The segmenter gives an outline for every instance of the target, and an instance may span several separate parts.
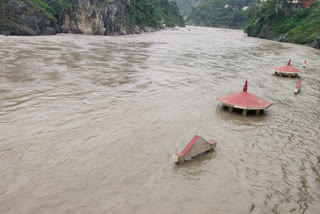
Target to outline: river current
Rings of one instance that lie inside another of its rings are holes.
[[[247,37],[242,31],[210,28],[187,27],[137,35],[117,36],[63,35],[27,37],[22,36],[0,37],[0,213],[22,214],[47,213],[185,213],[210,214],[257,213],[320,213],[320,51],[309,47]],[[241,91],[246,79],[248,80],[248,91],[274,103],[262,116],[242,116],[222,109],[216,97]],[[196,134],[218,143],[216,150],[179,165],[173,163],[172,156],[181,150]],[[285,78],[273,75],[272,68],[285,65],[291,57],[293,66],[301,69],[305,58],[309,63],[300,78]],[[294,91],[298,79],[302,80],[301,92],[295,96]]]

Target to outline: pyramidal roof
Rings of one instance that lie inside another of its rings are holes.
[[[243,91],[234,94],[218,97],[220,98],[216,98],[223,103],[228,106],[231,106],[235,108],[253,110],[258,110],[265,109],[272,105],[272,103],[266,100],[260,98],[248,92],[247,91],[248,86],[247,79],[243,88]]]
[[[298,73],[303,72],[295,68],[290,65],[291,63],[291,58],[286,66],[284,66],[276,68],[273,69],[276,71],[277,71],[285,73]]]

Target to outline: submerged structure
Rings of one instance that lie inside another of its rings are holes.
[[[178,153],[173,156],[173,160],[177,163],[184,163],[185,160],[193,157],[200,154],[208,151],[211,150],[216,147],[217,143],[215,141],[211,141],[209,142],[197,135],[196,134],[193,138],[180,153]]]
[[[276,75],[292,77],[296,77],[303,71],[299,71],[301,70],[295,68],[292,66],[291,65],[291,58],[286,66],[284,66],[276,68],[273,69]]]
[[[222,102],[224,107],[228,107],[230,112],[232,112],[234,108],[235,109],[241,109],[243,115],[247,115],[248,111],[255,111],[256,115],[258,115],[266,109],[272,105],[272,103],[266,100],[264,100],[248,92],[247,91],[248,86],[247,79],[244,86],[242,92],[237,93],[230,95],[222,96],[218,98],[217,99]]]
[[[296,94],[300,92],[301,86],[301,80],[299,80],[296,86],[295,92],[294,93]]]

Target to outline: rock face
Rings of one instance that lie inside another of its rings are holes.
[[[281,35],[280,35],[277,41],[280,42],[288,42],[287,38],[285,36]]]
[[[43,14],[43,11],[37,9],[37,5],[31,1],[4,0],[0,0],[0,34],[9,35],[47,35],[56,34],[59,30],[59,28],[55,21],[53,17],[48,17]]]
[[[320,49],[320,36],[318,36],[316,40],[317,41],[317,45],[316,43],[315,47],[316,48]]]
[[[71,0],[74,7],[66,11],[61,14],[61,28],[62,32],[67,33],[78,33],[100,35],[122,35],[136,33],[140,33],[139,27],[133,25],[127,15],[128,13],[127,4],[130,4],[130,0]]]
[[[163,27],[159,24],[164,21],[168,27],[173,27],[177,25],[184,26],[184,22],[175,3],[164,0],[69,0],[0,0],[0,34],[9,35],[47,35],[59,33],[58,32],[100,35],[122,35],[136,33],[143,31],[154,31]]]

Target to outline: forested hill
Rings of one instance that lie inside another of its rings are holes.
[[[254,0],[175,0],[177,4],[181,11],[183,16],[186,18],[186,22],[191,25],[204,26],[213,27],[236,28],[244,28],[248,18],[245,11],[245,7],[249,5]]]
[[[193,9],[194,8],[202,1],[204,0],[172,0],[170,1],[176,2],[177,5],[179,9],[182,16],[186,19],[187,19],[187,18],[191,13]]]
[[[168,2],[168,0],[0,0],[0,34],[11,35],[46,35],[55,34],[60,32],[69,33],[78,33],[102,35],[112,35],[136,33],[153,29],[159,29],[165,26],[172,27],[177,25],[184,26],[184,21],[175,2]]]
[[[277,1],[275,0],[268,0],[261,8],[257,8],[257,10],[250,15],[250,19],[244,31],[247,32],[248,36],[257,37],[268,39],[279,40],[286,42],[296,43],[301,44],[309,44],[312,46],[320,46],[320,2],[318,1],[314,2],[311,6],[311,8],[307,8],[295,10],[285,10],[287,11],[279,10],[276,13]],[[291,8],[287,5],[282,8]],[[316,41],[318,36],[319,45]]]

